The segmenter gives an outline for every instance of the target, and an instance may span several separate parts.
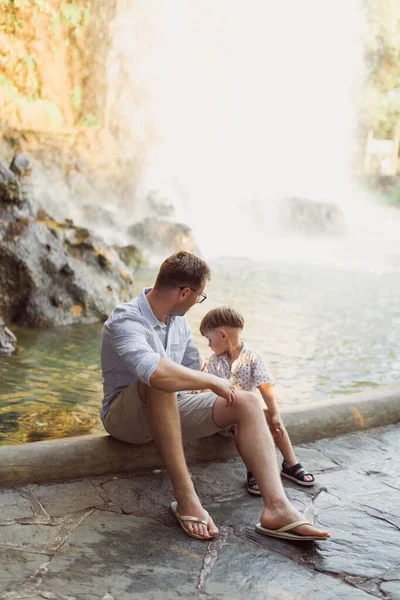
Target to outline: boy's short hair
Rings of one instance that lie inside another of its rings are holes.
[[[206,262],[200,258],[186,251],[180,251],[165,259],[161,266],[154,287],[160,289],[170,289],[176,287],[199,287],[211,278],[211,272]]]
[[[231,307],[222,306],[211,310],[203,317],[200,326],[200,332],[203,336],[207,332],[222,327],[228,327],[238,329],[244,329],[244,319],[242,315]]]

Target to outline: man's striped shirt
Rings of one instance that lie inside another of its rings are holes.
[[[182,316],[170,316],[166,326],[159,322],[154,314],[146,297],[151,288],[146,288],[135,299],[117,306],[104,324],[101,343],[101,363],[104,382],[104,394],[101,418],[104,419],[112,402],[121,391],[137,380],[150,386],[150,379],[162,357],[192,369],[199,370],[201,366],[201,359],[199,351],[194,345],[186,317]]]

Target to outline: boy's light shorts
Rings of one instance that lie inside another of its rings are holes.
[[[113,401],[104,419],[104,427],[109,434],[122,441],[135,444],[147,443],[153,439],[147,422],[145,404],[139,395],[138,382],[137,380],[121,392]],[[178,407],[181,419],[182,435],[184,439],[191,439],[209,436],[221,430],[214,422],[212,416],[213,408],[218,395],[212,392],[206,392],[197,394],[184,393],[177,396]]]

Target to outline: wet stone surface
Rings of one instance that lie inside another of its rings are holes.
[[[171,600],[186,598],[217,600],[233,599],[362,600],[381,598],[400,600],[400,488],[399,467],[400,429],[398,425],[320,441],[296,448],[298,459],[317,477],[313,488],[303,488],[285,480],[284,487],[290,500],[307,518],[330,530],[333,536],[329,541],[296,543],[261,536],[253,529],[262,511],[262,499],[248,495],[245,486],[245,468],[239,459],[217,463],[191,466],[191,473],[200,496],[220,528],[220,535],[210,543],[186,537],[168,510],[173,491],[165,471],[148,472],[135,476],[106,476],[54,485],[33,485],[0,493],[0,600],[34,599],[67,600]]]

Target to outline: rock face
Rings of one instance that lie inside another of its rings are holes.
[[[9,169],[2,160],[0,164],[0,316],[7,322],[17,322],[25,326],[38,327],[93,322],[105,319],[117,304],[132,297],[133,269],[125,264],[121,258],[122,249],[118,250],[105,244],[101,238],[91,234],[88,230],[74,226],[73,221],[57,222],[36,205],[30,183],[31,167],[27,157],[20,153],[13,160]]]
[[[153,254],[169,255],[180,250],[184,250],[195,254],[200,255],[200,251],[194,239],[192,231],[186,224],[176,223],[164,219],[148,217],[141,222],[135,224],[129,228],[128,234],[132,236],[133,241],[146,251]]]
[[[316,202],[301,198],[291,197],[282,200],[280,205],[279,216],[279,222],[281,227],[288,232],[308,234],[343,235],[347,232],[343,214],[339,206],[333,203]]]

